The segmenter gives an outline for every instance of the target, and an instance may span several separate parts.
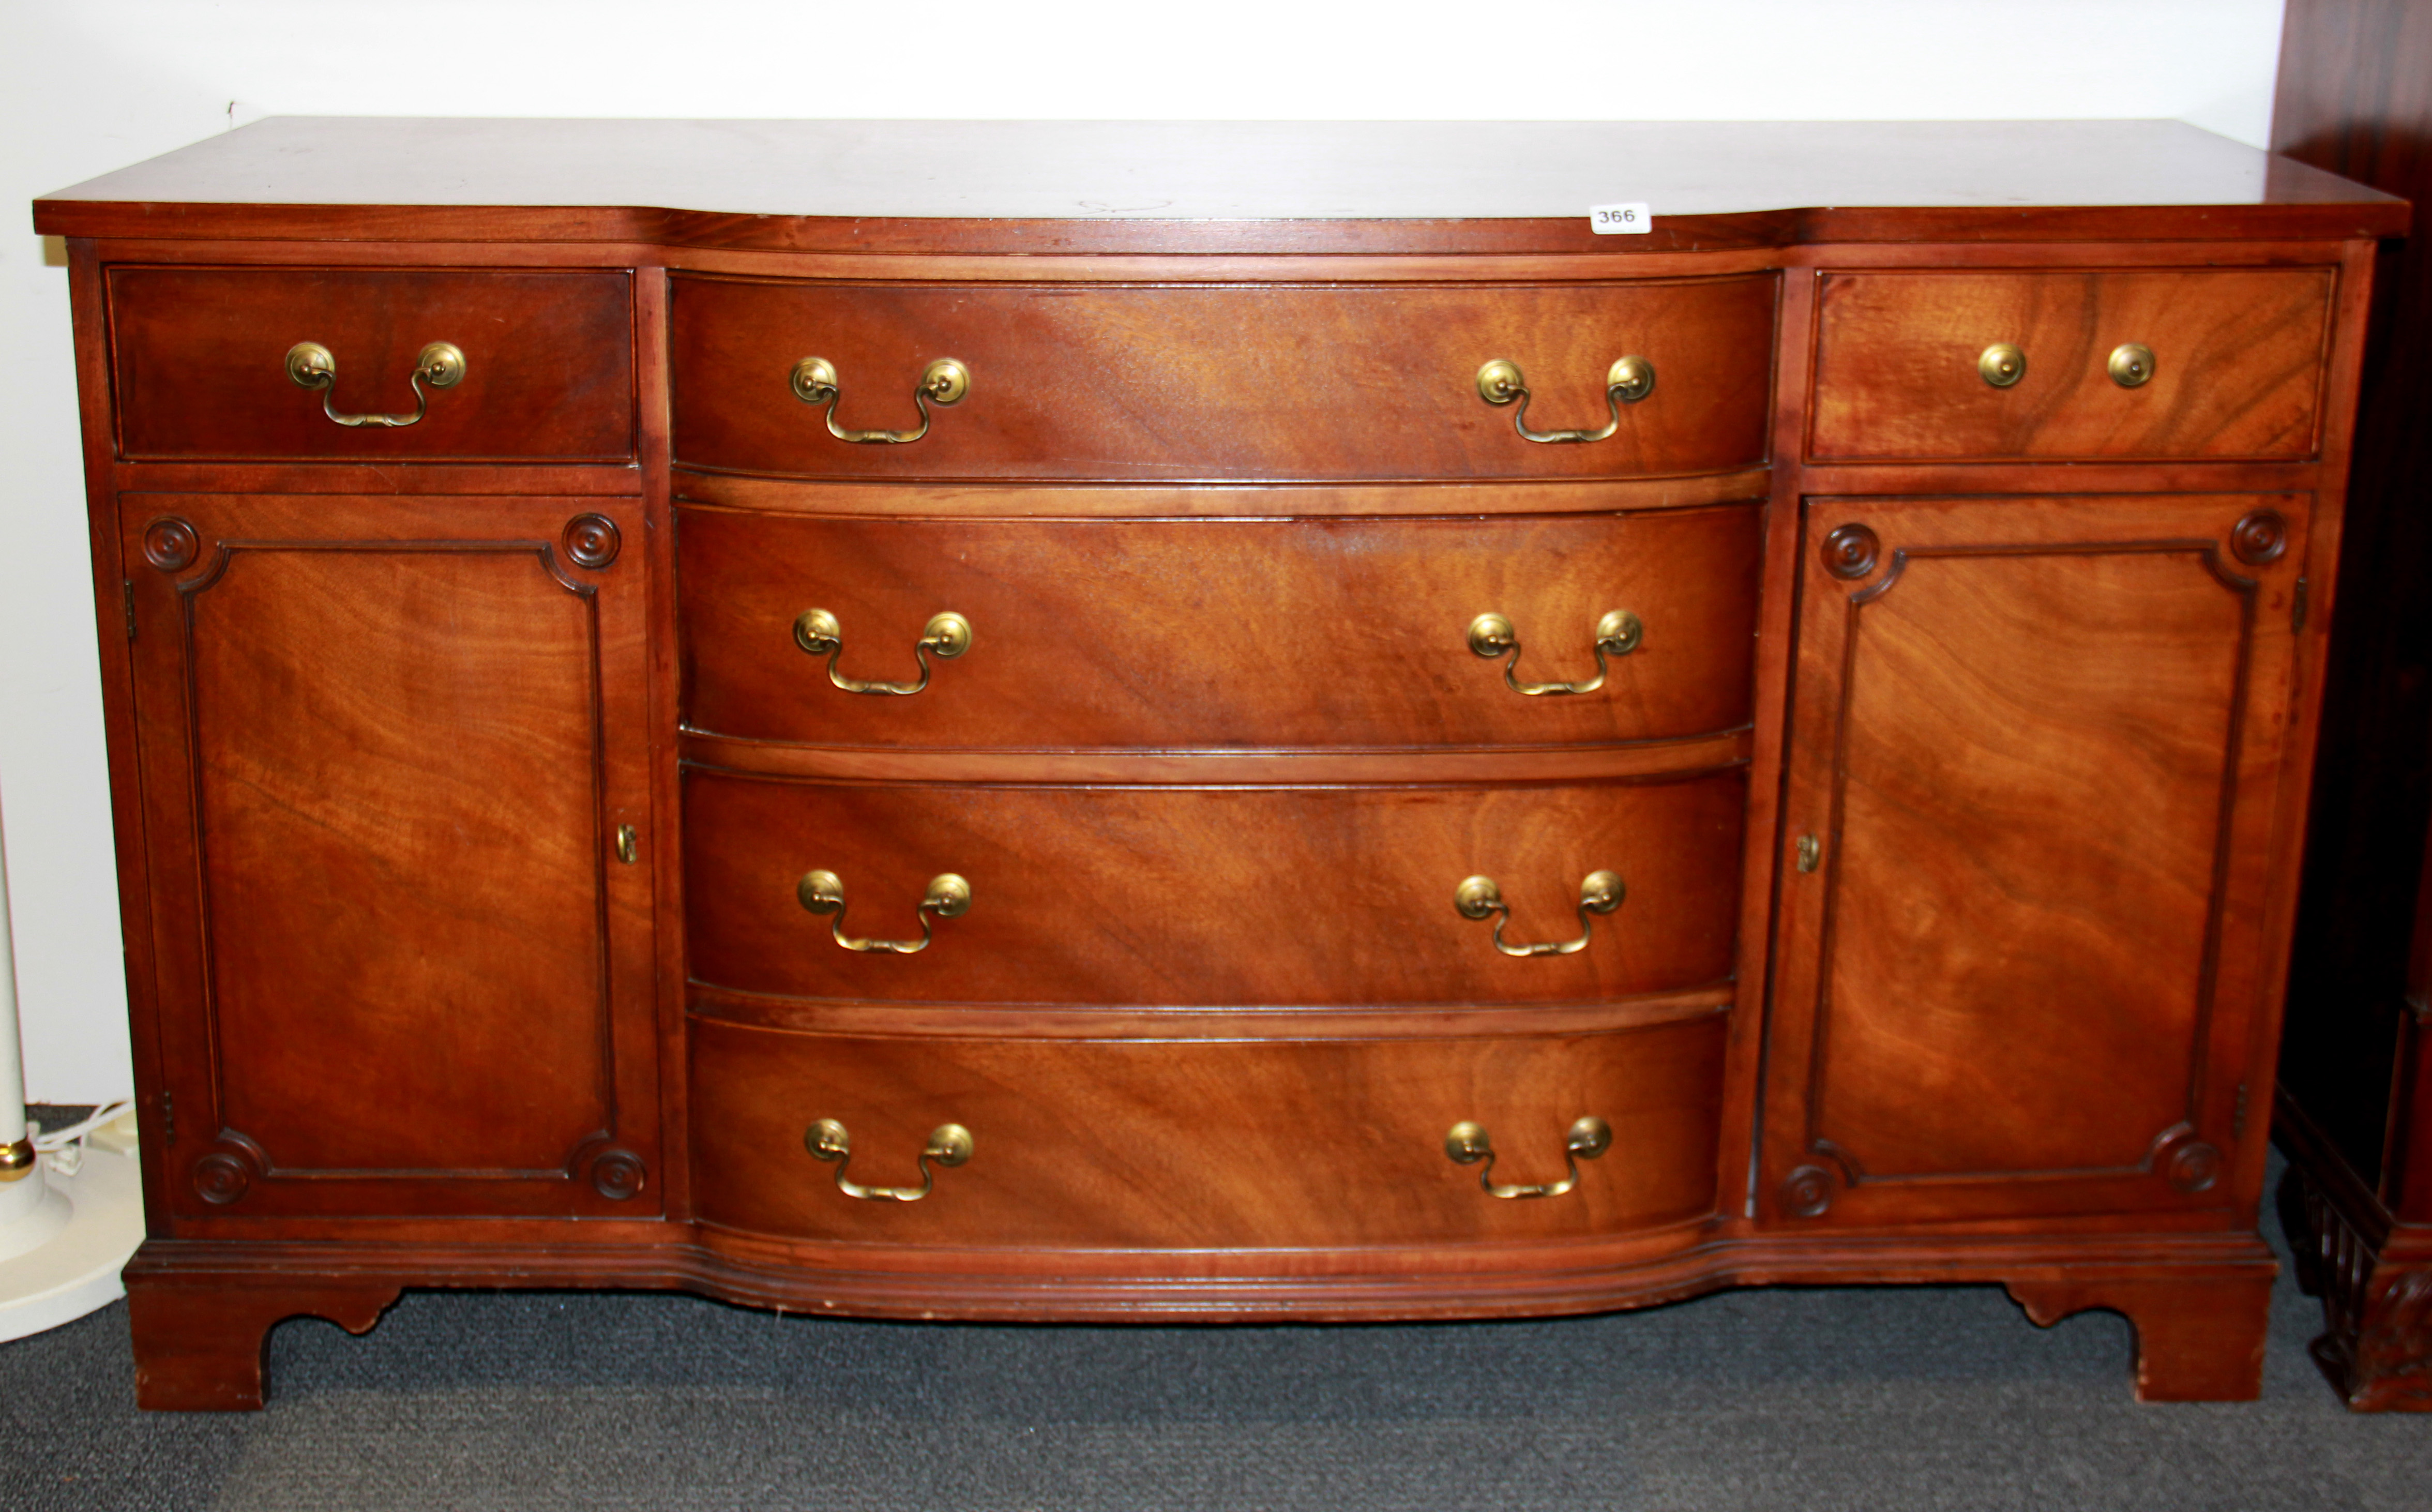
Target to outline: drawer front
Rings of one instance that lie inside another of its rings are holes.
[[[687,726],[736,737],[846,746],[1030,748],[1291,748],[1609,743],[1685,736],[1743,726],[1748,720],[1761,528],[1756,505],[1648,513],[1478,519],[998,521],[819,519],[692,509],[678,512]],[[923,630],[939,612],[960,613],[971,627],[970,648],[951,661],[930,656],[930,683],[912,697],[849,692],[838,681],[918,682]],[[1490,613],[1509,620],[1520,655],[1483,659],[1471,647],[1470,627]],[[842,634],[807,655],[795,626],[815,608],[833,614]],[[1598,624],[1617,610],[1635,624],[1599,651]],[[1519,688],[1594,683],[1578,695]]]
[[[695,1201],[707,1222],[788,1236],[924,1244],[1274,1248],[1582,1236],[1693,1219],[1713,1211],[1725,1021],[1718,1016],[1627,1032],[1562,1036],[1393,1041],[1270,1042],[1001,1041],[812,1035],[695,1019],[690,1028]],[[964,1164],[929,1163],[935,1185],[918,1201],[857,1198],[837,1187],[838,1163],[814,1157],[805,1137],[819,1119],[845,1130],[844,1179],[864,1187],[920,1188],[922,1151],[939,1125],[959,1124],[971,1137]],[[1553,1185],[1579,1172],[1572,1190],[1539,1200],[1499,1200],[1480,1188],[1481,1163],[1457,1164],[1446,1154],[1447,1133],[1461,1121],[1484,1129],[1499,1185]],[[1582,1117],[1603,1119],[1612,1135],[1601,1154],[1566,1163],[1566,1136]]]
[[[2060,273],[1839,272],[1823,275],[1810,454],[1818,460],[1991,459],[2287,459],[2315,452],[2334,284],[2332,269]],[[1989,347],[2007,344],[2023,357],[2022,370],[1998,386],[1980,370]],[[2140,380],[2132,346],[2151,353]]]
[[[686,779],[687,938],[695,981],[735,991],[842,1000],[1214,1006],[1588,1002],[1715,983],[1731,973],[1745,782],[1737,769],[1680,779],[1547,785],[1327,788],[1001,787],[791,781],[693,770]],[[1586,916],[1588,946],[1572,953],[1516,959],[1495,948],[1498,923],[1508,944],[1567,942],[1581,935],[1583,880],[1609,869],[1627,890],[1617,910]],[[1464,918],[1455,892],[1477,874],[1497,882],[1511,917]],[[809,912],[798,889],[814,869],[836,875],[846,899],[842,916]],[[942,874],[968,881],[969,911],[948,918],[918,906]],[[836,939],[917,941],[926,927],[932,943],[916,953],[849,949]]]
[[[1716,471],[1763,462],[1777,281],[1773,274],[1690,281],[1533,287],[1218,287],[854,285],[678,277],[671,281],[675,457],[691,467],[824,478],[1191,479],[1627,476]],[[1526,422],[1535,431],[1614,428],[1594,444],[1531,444],[1514,430],[1518,404],[1496,407],[1480,398],[1478,369],[1496,358],[1517,364],[1531,394]],[[914,393],[933,361],[962,363],[969,391],[952,406],[933,406],[928,432],[910,444],[848,443],[829,429],[913,431],[923,422]],[[1654,385],[1636,402],[1608,401],[1607,376],[1626,354],[1652,364]],[[788,376],[814,356],[835,372],[834,406],[798,398]]]
[[[634,397],[632,277],[622,271],[261,269],[118,266],[109,270],[112,365],[125,458],[625,461],[633,456]],[[307,341],[327,349],[334,370],[326,387],[305,388],[290,378],[289,352]],[[451,383],[420,380],[422,353],[437,342],[462,353],[461,377]],[[408,425],[340,424],[330,414],[406,419],[421,399],[422,418]]]

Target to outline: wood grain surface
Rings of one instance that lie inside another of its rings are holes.
[[[37,201],[36,229],[59,235],[628,242],[843,250],[1168,251],[1671,251],[1802,241],[2355,236],[2389,234],[2406,224],[2399,202],[2319,171],[2171,121],[1504,123],[899,122],[415,120],[322,117],[265,120]],[[1654,210],[1655,230],[1645,236],[1596,236],[1587,207],[1613,200],[1615,163]]]
[[[1037,749],[1528,747],[1672,739],[1730,730],[1748,722],[1760,537],[1757,506],[1650,513],[1392,520],[994,521],[827,519],[679,509],[685,724],[692,730],[744,738],[849,747]],[[917,680],[914,647],[931,614],[954,610],[973,625],[971,649],[935,666],[928,688],[912,697],[860,696],[833,686],[825,658],[806,655],[794,640],[794,619],[816,605],[838,616],[846,647],[836,665],[846,678]],[[1490,611],[1512,620],[1523,647],[1513,675],[1524,684],[1596,679],[1596,625],[1616,608],[1638,614],[1645,635],[1590,694],[1523,697],[1466,645],[1468,624]]]
[[[1776,277],[1765,274],[1698,280],[1509,287],[1349,287],[911,286],[678,277],[671,281],[674,456],[685,467],[837,479],[1277,479],[1609,477],[1723,471],[1763,460]],[[836,423],[847,428],[916,428],[915,384],[929,361],[952,357],[970,369],[971,392],[909,445],[841,443],[787,385],[794,364],[808,355],[826,358],[840,378]],[[1606,373],[1626,354],[1650,361],[1658,376],[1647,398],[1621,408],[1618,433],[1596,444],[1529,444],[1514,431],[1516,407],[1488,405],[1475,388],[1478,367],[1496,357],[1518,363],[1532,389],[1531,429],[1595,428],[1607,425]]]
[[[864,1039],[788,1033],[696,1019],[691,1035],[701,1214],[706,1222],[777,1235],[897,1244],[1267,1249],[1422,1241],[1440,1243],[1581,1235],[1677,1223],[1712,1210],[1722,1024],[1713,1018],[1603,1035],[1352,1042],[1180,1043]],[[915,1203],[852,1199],[833,1184],[836,1168],[808,1154],[803,1134],[815,1118],[840,1120],[851,1134],[850,1180],[917,1187],[916,1157],[934,1126],[952,1121],[971,1129],[974,1151],[967,1166],[940,1169],[931,1195]],[[1579,1186],[1558,1197],[1497,1200],[1479,1188],[1479,1167],[1455,1165],[1444,1151],[1447,1130],[1463,1119],[1483,1124],[1495,1150],[1495,1181],[1542,1185],[1565,1179],[1565,1132],[1582,1115],[1606,1118],[1614,1140],[1603,1156],[1579,1162]]]
[[[1660,781],[1558,785],[1299,788],[942,786],[785,781],[693,769],[685,781],[687,937],[695,980],[741,991],[845,1000],[1126,1005],[1407,1004],[1592,1001],[1711,983],[1731,974],[1744,781],[1734,770]],[[969,914],[937,923],[934,943],[919,955],[856,954],[833,943],[830,923],[798,905],[796,882],[814,867],[838,873],[848,888],[848,935],[917,939],[915,907],[933,875],[960,874],[974,892]],[[1576,938],[1580,882],[1598,868],[1619,873],[1629,896],[1576,955],[1516,960],[1494,949],[1491,924],[1461,916],[1454,890],[1473,873],[1496,878],[1513,913],[1506,939],[1518,943]]]
[[[2042,1321],[2101,1306],[2132,1318],[2148,1398],[2251,1396],[2272,1261],[2253,1228],[2373,238],[2407,224],[2392,198],[2170,123],[1195,126],[268,122],[40,204],[36,225],[68,245],[152,1235],[128,1273],[143,1402],[171,1407],[258,1404],[264,1330],[298,1312],[365,1329],[401,1285],[676,1285],[755,1305],[888,1317],[1199,1321],[1521,1316],[1647,1304],[1726,1285],[1994,1281]],[[844,622],[847,675],[902,678],[928,614],[971,615],[975,645],[911,699],[845,695],[791,644],[792,616],[816,604]],[[1462,643],[1479,612],[1516,622],[1525,680],[1584,676],[1587,626],[1611,607],[1640,613],[1647,636],[1598,695],[1524,700]],[[470,368],[412,428],[343,429],[280,367],[299,339],[337,352],[340,410],[398,412],[421,344],[455,341]],[[845,445],[785,385],[804,355],[837,365],[843,426],[909,428],[925,362],[969,363],[972,392],[909,446]],[[817,1117],[851,1126],[857,1180],[899,1184],[937,1122],[971,1126],[977,1153],[917,1204],[857,1201],[802,1144]],[[1620,1136],[1566,1197],[1501,1202],[1443,1152],[1453,1118],[1488,1124],[1503,1181],[1553,1181],[1569,1122],[1593,1112]],[[1602,425],[1606,368],[1630,351],[1659,376],[1605,443],[1535,445],[1474,388],[1489,357],[1521,365],[1536,428]],[[1576,954],[1514,960],[1453,902],[1462,877],[1495,878],[1519,943],[1575,937],[1581,876],[1605,866],[1629,891]],[[847,951],[795,893],[814,866],[843,876],[848,936],[916,937],[928,879],[958,871],[974,898],[918,955]],[[1595,237],[1583,213],[1621,161],[1656,210],[1647,236]],[[2351,1263],[2327,1294],[2385,1335],[2420,1303]],[[1973,370],[1992,341],[2027,348],[2028,380],[1995,392]],[[2113,385],[2103,360],[2132,340],[2157,354],[2151,385]]]
[[[1819,840],[1823,865],[1789,882],[1773,1069],[1777,1181],[1797,1162],[1821,1172],[1794,1201],[1812,1220],[1866,1222],[2231,1200],[2225,1152],[2264,1129],[2250,1022],[2262,1000],[2260,928],[2291,684],[2294,586],[2305,558],[2303,498],[2201,497],[2095,500],[1811,500],[1807,512],[1803,619],[1786,825]],[[2283,528],[2265,563],[2239,561],[2238,527],[2269,509]],[[2189,1139],[2212,1147],[2211,1177],[2171,1189],[2170,1165]],[[1827,545],[1852,528],[1872,531],[1881,550],[1862,572]]]
[[[116,267],[108,274],[121,455],[130,459],[248,458],[620,461],[634,455],[634,401],[632,275],[624,271]],[[416,399],[409,378],[426,344],[448,341],[465,354],[464,379],[433,394],[423,420],[405,428],[343,427],[327,418],[320,395],[295,385],[283,367],[288,348],[308,340],[330,349],[337,365],[328,403],[340,413],[413,413]]]
[[[613,823],[646,825],[639,561],[585,570],[553,542],[571,516],[611,510],[639,543],[634,512],[595,500],[393,500],[335,514],[327,499],[127,496],[121,508],[134,584],[136,708],[145,734],[147,839],[160,879],[153,911],[176,1110],[169,1131],[170,1201],[183,1211],[571,1211],[598,1202],[587,1168],[612,1142],[649,1158],[656,1144],[646,875],[614,859]]]
[[[2137,272],[1827,273],[1823,276],[1810,455],[1819,461],[1953,458],[2294,458],[2316,450],[2335,268]],[[1980,353],[1997,342],[2016,345],[2026,355],[2025,376],[2011,388],[1994,389],[1976,371]],[[2106,361],[2118,345],[2134,343],[2152,348],[2154,375],[2138,388],[2123,388],[2107,376]]]

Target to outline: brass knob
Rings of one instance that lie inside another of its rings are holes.
[[[1598,1158],[1612,1147],[1613,1132],[1606,1120],[1589,1115],[1573,1122],[1565,1137],[1566,1179],[1551,1184],[1500,1184],[1492,1181],[1493,1163],[1495,1157],[1488,1133],[1478,1123],[1466,1120],[1453,1125],[1445,1136],[1444,1147],[1448,1158],[1458,1165],[1485,1164],[1480,1173],[1480,1187],[1490,1196],[1505,1200],[1563,1196],[1575,1188],[1579,1179],[1579,1160]]]
[[[954,1123],[941,1124],[932,1131],[917,1161],[922,1175],[921,1184],[916,1188],[865,1185],[849,1180],[845,1170],[851,1157],[851,1136],[845,1125],[832,1118],[819,1118],[805,1131],[804,1146],[813,1158],[836,1165],[835,1181],[837,1188],[853,1198],[874,1201],[917,1201],[926,1197],[934,1189],[935,1174],[930,1163],[950,1168],[962,1166],[971,1159],[974,1146],[973,1136],[966,1127]]]
[[[917,430],[853,429],[838,426],[835,412],[840,400],[840,379],[833,362],[812,355],[796,362],[789,375],[789,388],[805,404],[826,407],[825,425],[833,437],[853,444],[910,444],[926,436],[934,418],[928,405],[954,406],[970,392],[971,377],[966,366],[954,359],[937,359],[925,367],[913,393],[922,419]]]
[[[842,928],[847,903],[844,883],[836,872],[814,868],[798,882],[797,899],[802,908],[816,916],[832,916],[831,934],[837,945],[852,951],[911,954],[926,949],[932,939],[931,915],[939,919],[956,918],[968,912],[973,899],[970,883],[958,874],[945,873],[932,878],[916,911],[923,931],[918,941],[858,939],[847,936]]]
[[[1523,439],[1540,444],[1597,442],[1609,438],[1618,430],[1620,404],[1634,404],[1647,397],[1655,383],[1655,371],[1650,362],[1636,355],[1625,355],[1612,363],[1605,379],[1610,419],[1606,426],[1594,431],[1577,429],[1536,432],[1525,426],[1529,393],[1519,366],[1506,359],[1491,360],[1479,368],[1474,380],[1478,395],[1488,404],[1498,407],[1519,403],[1514,419],[1515,429]]]
[[[1638,648],[1644,634],[1643,623],[1635,613],[1625,609],[1606,613],[1595,626],[1593,646],[1598,670],[1591,680],[1521,684],[1513,675],[1521,647],[1512,621],[1498,613],[1481,613],[1470,623],[1466,637],[1469,649],[1481,658],[1510,657],[1503,669],[1503,680],[1513,692],[1531,697],[1592,693],[1603,687],[1609,672],[1608,656],[1627,655]]]
[[[833,685],[849,693],[886,696],[910,696],[928,687],[933,669],[928,658],[932,653],[941,660],[956,659],[970,649],[974,632],[968,618],[954,612],[941,612],[927,620],[914,650],[922,672],[919,680],[913,683],[849,678],[836,668],[843,648],[841,624],[833,613],[815,607],[799,615],[792,630],[797,646],[808,655],[828,657],[827,674]]]
[[[1592,916],[1613,914],[1626,897],[1626,886],[1617,874],[1608,869],[1591,872],[1581,882],[1578,911],[1582,932],[1574,940],[1518,945],[1506,942],[1502,933],[1509,921],[1509,908],[1495,879],[1478,874],[1465,879],[1456,887],[1456,909],[1462,917],[1473,921],[1495,917],[1492,937],[1495,949],[1506,955],[1520,958],[1574,954],[1587,948],[1592,932]]]
[[[2135,388],[2146,384],[2154,374],[2155,359],[2151,348],[2139,344],[2122,344],[2110,353],[2106,365],[2107,373],[2114,382],[2124,388]]]
[[[2004,389],[2014,386],[2023,378],[2026,369],[2026,356],[2019,347],[2009,344],[1996,344],[1985,348],[1980,355],[1977,365],[1979,374],[1987,384],[1997,389]]]
[[[411,414],[341,413],[332,408],[336,366],[334,355],[326,345],[310,341],[295,344],[284,356],[286,375],[298,386],[321,394],[325,413],[333,423],[349,428],[402,428],[417,424],[426,414],[430,396],[428,391],[453,387],[464,378],[467,364],[461,349],[446,341],[428,344],[420,350],[408,379],[417,398],[417,407]]]

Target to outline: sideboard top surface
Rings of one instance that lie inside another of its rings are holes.
[[[622,241],[709,245],[829,245],[896,251],[904,240],[964,250],[1355,250],[1374,237],[1325,232],[1344,223],[1506,223],[1480,244],[1619,251],[1916,237],[2383,235],[2404,230],[2403,201],[2178,122],[1627,123],[1324,123],[518,120],[270,118],[44,197],[34,207],[37,230],[68,236]],[[1647,202],[1659,234],[1595,237],[1587,226],[1592,204]],[[854,242],[846,227],[898,224],[897,235]],[[2157,231],[2152,207],[2184,208]],[[2135,223],[2103,211],[2141,207]]]

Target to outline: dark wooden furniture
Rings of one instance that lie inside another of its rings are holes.
[[[2135,1319],[2145,1398],[2252,1396],[2273,1265],[2255,1222],[2370,271],[2400,202],[2175,125],[1848,126],[1134,126],[294,121],[265,123],[39,202],[37,227],[69,237],[152,1236],[128,1271],[143,1402],[172,1408],[258,1404],[264,1330],[300,1313],[363,1330],[405,1285],[667,1285],[798,1311],[1008,1319],[1414,1319],[1585,1312],[1765,1282],[1999,1282],[2039,1321],[2099,1306]],[[1650,201],[1650,232],[1595,235],[1591,204]]]
[[[2432,1410],[2432,889],[2424,886],[2432,779],[2432,522],[2421,496],[2432,455],[2432,262],[2425,258],[2424,206],[2432,201],[2432,13],[2405,0],[2291,0],[2286,17],[2274,132],[2281,152],[2413,199],[2416,236],[2388,250],[2373,326],[2340,576],[2342,606],[2326,672],[2322,744],[2294,954],[2275,1128],[2292,1164],[2281,1204],[2305,1283],[2323,1297],[2327,1326],[2313,1353],[2342,1398],[2358,1410]]]

